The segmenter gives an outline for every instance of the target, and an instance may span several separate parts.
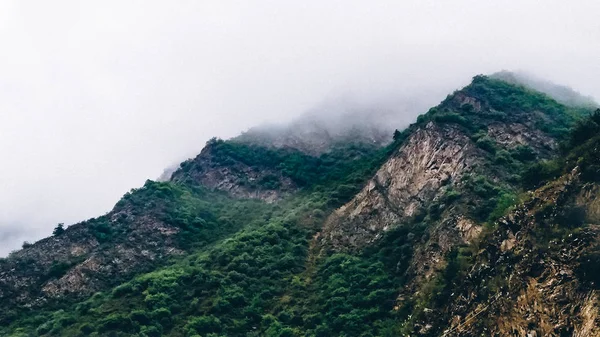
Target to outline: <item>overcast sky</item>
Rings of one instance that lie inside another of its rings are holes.
[[[230,137],[252,126],[268,122],[285,122],[330,98],[342,95],[364,102],[398,101],[423,92],[433,106],[448,92],[468,83],[473,75],[506,69],[527,71],[600,99],[600,1],[422,1],[234,1],[132,1],[59,1],[3,0],[0,6],[0,255],[20,246],[23,240],[35,240],[47,235],[58,222],[69,224],[107,212],[125,191],[159,175],[166,166],[197,153],[210,136]],[[415,111],[406,113],[407,122],[415,117]]]

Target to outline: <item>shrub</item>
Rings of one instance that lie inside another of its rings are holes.
[[[89,323],[84,323],[79,327],[79,331],[83,334],[86,335],[90,335],[95,330],[93,326]]]
[[[142,326],[140,330],[140,332],[141,336],[146,337],[158,337],[163,336],[162,329],[156,326]]]
[[[556,217],[556,220],[558,224],[564,227],[570,228],[574,228],[579,227],[583,225],[586,218],[586,208],[579,206],[566,206],[562,208],[562,209]]]
[[[497,163],[501,165],[505,165],[510,164],[512,160],[511,156],[508,151],[504,150],[500,150],[496,152],[494,160]]]
[[[71,268],[71,264],[66,262],[54,262],[51,266],[46,276],[48,278],[59,278],[65,275],[70,268]]]
[[[53,231],[53,235],[56,236],[63,234],[65,230],[64,228],[64,224],[63,223],[59,223],[54,229]]]
[[[105,332],[113,330],[128,331],[132,328],[132,322],[130,318],[126,316],[119,314],[111,314],[100,321],[98,325],[98,330],[101,332]]]
[[[536,153],[530,146],[524,145],[518,145],[510,150],[510,154],[513,158],[522,162],[527,162],[532,161],[536,159]]]
[[[111,294],[114,298],[118,298],[133,292],[133,287],[132,283],[128,282],[120,285],[114,288]]]
[[[186,325],[185,328],[188,334],[192,335],[197,333],[202,334],[217,332],[221,332],[221,322],[217,317],[210,315],[212,316],[206,316],[191,318]]]
[[[444,112],[436,114],[433,118],[434,120],[435,121],[439,123],[452,123],[467,127],[469,127],[468,128],[472,126],[470,122],[464,117],[457,113],[451,112]]]
[[[476,145],[484,150],[493,154],[497,152],[497,147],[496,143],[493,139],[488,136],[485,136],[480,138],[476,141]]]
[[[143,325],[148,325],[151,321],[151,320],[147,312],[143,310],[135,310],[131,312],[130,317],[131,320],[139,323]]]
[[[543,182],[548,181],[557,177],[561,174],[562,170],[562,165],[557,161],[542,161],[544,162],[537,163],[530,166],[522,173],[521,177],[523,185],[527,188],[536,188],[540,186]]]
[[[518,202],[518,196],[512,193],[504,193],[499,196],[498,200],[494,209],[491,213],[488,219],[488,222],[494,222],[506,214],[508,210]]]

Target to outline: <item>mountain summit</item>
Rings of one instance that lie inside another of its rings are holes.
[[[595,105],[568,91],[544,89],[509,72],[489,76],[477,75],[469,85],[453,93],[406,128],[362,117],[341,125],[341,118],[328,121],[311,117],[281,128],[255,128],[231,140],[211,139],[199,155],[182,163],[165,182],[147,181],[143,187],[130,191],[105,215],[65,228],[0,260],[0,334],[8,336],[504,336],[600,336],[598,287],[600,259],[600,111],[594,112]]]

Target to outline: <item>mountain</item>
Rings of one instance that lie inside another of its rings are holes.
[[[289,123],[280,125],[265,125],[252,128],[231,140],[233,141],[273,148],[295,149],[308,154],[315,156],[328,152],[332,147],[348,145],[349,143],[368,144],[375,146],[384,146],[391,143],[394,130],[405,127],[410,121],[407,117],[417,116],[420,112],[428,108],[427,102],[432,99],[416,95],[403,94],[403,99],[385,103],[375,104],[361,103],[344,97],[329,101],[325,101]]]
[[[599,233],[600,225],[600,112],[578,104],[564,104],[530,86],[500,77],[479,75],[466,87],[455,92],[403,130],[387,125],[387,137],[374,137],[381,129],[363,121],[347,123],[340,133],[332,133],[329,125],[299,123],[278,131],[254,129],[232,140],[211,139],[199,155],[181,164],[165,182],[147,181],[145,185],[126,194],[108,214],[55,231],[53,236],[29,245],[0,261],[0,334],[10,336],[535,336],[600,336],[598,292],[600,257]]]
[[[490,75],[490,77],[514,84],[525,86],[531,89],[544,93],[556,100],[556,101],[569,106],[589,108],[598,108],[598,104],[592,97],[583,95],[569,87],[561,85],[559,85],[524,72],[516,72],[503,71]]]

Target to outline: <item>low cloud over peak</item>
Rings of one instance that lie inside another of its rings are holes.
[[[261,1],[249,3],[226,1],[147,1],[57,2],[8,0],[0,3],[0,74],[0,156],[4,162],[0,168],[0,232],[14,233],[16,227],[20,234],[4,234],[0,255],[20,246],[23,240],[34,240],[49,234],[58,221],[70,224],[108,211],[124,192],[158,176],[170,164],[195,155],[210,137],[230,138],[256,125],[290,123],[311,109],[317,116],[327,116],[328,111],[360,109],[399,113],[398,120],[389,124],[406,125],[424,108],[420,102],[438,103],[444,95],[468,83],[473,75],[507,69],[522,69],[600,100],[600,64],[596,61],[600,51],[600,22],[597,17],[600,7],[597,1],[581,1],[576,6],[562,1],[501,3],[463,0],[457,2],[399,1],[366,2],[358,1],[307,1],[292,3]],[[413,108],[404,108],[414,96],[418,98]],[[339,100],[330,97],[350,97]]]

